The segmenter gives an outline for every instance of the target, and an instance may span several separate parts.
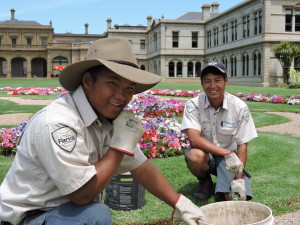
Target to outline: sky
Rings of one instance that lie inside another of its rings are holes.
[[[0,15],[0,21],[10,20],[11,16],[10,8],[15,8],[15,19],[22,20],[32,20],[44,25],[49,25],[51,19],[55,33],[64,33],[69,32],[75,34],[85,34],[85,23],[89,23],[88,34],[101,34],[106,31],[108,18],[112,18],[112,27],[116,24],[121,25],[128,24],[133,26],[141,24],[147,26],[147,17],[150,16],[154,19],[159,19],[163,16],[166,19],[176,19],[184,14],[188,12],[202,12],[201,8],[203,4],[210,4],[217,1],[220,5],[219,12],[223,12],[232,7],[244,1],[245,0],[157,0],[72,0],[9,0],[1,0]]]

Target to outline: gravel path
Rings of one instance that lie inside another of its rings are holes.
[[[274,114],[286,117],[291,119],[291,122],[286,123],[282,124],[263,127],[261,128],[257,128],[257,131],[266,132],[275,132],[283,134],[289,134],[293,136],[300,137],[300,114],[285,112],[268,112]],[[25,120],[29,119],[33,115],[29,113],[19,113],[17,114],[0,114],[0,125],[17,125]],[[280,216],[275,216],[275,225],[300,225],[300,211],[289,213]],[[15,97],[0,97],[0,99],[12,101],[24,105],[45,105],[49,104],[52,100],[35,100],[23,99]]]

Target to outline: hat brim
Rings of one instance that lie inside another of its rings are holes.
[[[68,66],[63,69],[59,77],[59,81],[62,86],[69,91],[75,91],[82,82],[82,77],[85,71],[91,68],[96,66],[103,65],[115,73],[124,78],[136,83],[136,87],[134,93],[135,94],[143,92],[151,88],[161,81],[161,76],[139,69],[135,68],[131,66],[121,64],[100,59],[92,59],[75,63]]]

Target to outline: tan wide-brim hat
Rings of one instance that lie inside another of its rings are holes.
[[[134,94],[140,93],[149,89],[154,86],[161,81],[161,76],[139,69],[136,58],[133,54],[131,45],[128,39],[122,38],[104,38],[93,42],[89,48],[86,56],[86,60],[75,63],[68,66],[62,70],[59,77],[59,81],[62,86],[69,91],[75,91],[82,82],[82,77],[84,73],[89,69],[96,66],[102,65],[106,67],[115,73],[124,78],[136,83]]]

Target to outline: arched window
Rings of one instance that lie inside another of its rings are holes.
[[[177,77],[182,77],[182,63],[180,62],[178,62],[176,66],[177,68],[177,75],[176,73]]]
[[[174,62],[170,62],[169,65],[169,77],[174,77],[175,75],[175,66]]]
[[[261,75],[261,55],[262,54],[258,53],[258,75]]]
[[[222,62],[225,66],[227,70],[228,64],[227,57],[226,59],[225,56],[222,60]]]
[[[249,56],[247,53],[246,58],[246,75],[249,76]]]
[[[27,63],[25,59],[20,57],[19,57],[12,59],[11,64],[11,69],[12,77],[25,77],[27,74]]]
[[[234,57],[231,57],[231,76],[236,76],[237,72],[237,64],[236,66],[237,62],[236,57],[232,56]]]
[[[253,75],[257,75],[257,54],[254,54],[253,62],[254,60],[253,69]]]
[[[6,76],[7,74],[7,62],[4,58],[0,58],[0,76]]]
[[[187,74],[188,77],[193,77],[194,75],[194,71],[193,73],[194,66],[193,62],[190,62],[188,63]]]
[[[195,73],[196,77],[200,77],[201,69],[201,63],[199,62],[197,62],[195,66],[195,71],[196,75]]]
[[[246,72],[246,58],[245,54],[242,58],[242,75],[245,76]]]

